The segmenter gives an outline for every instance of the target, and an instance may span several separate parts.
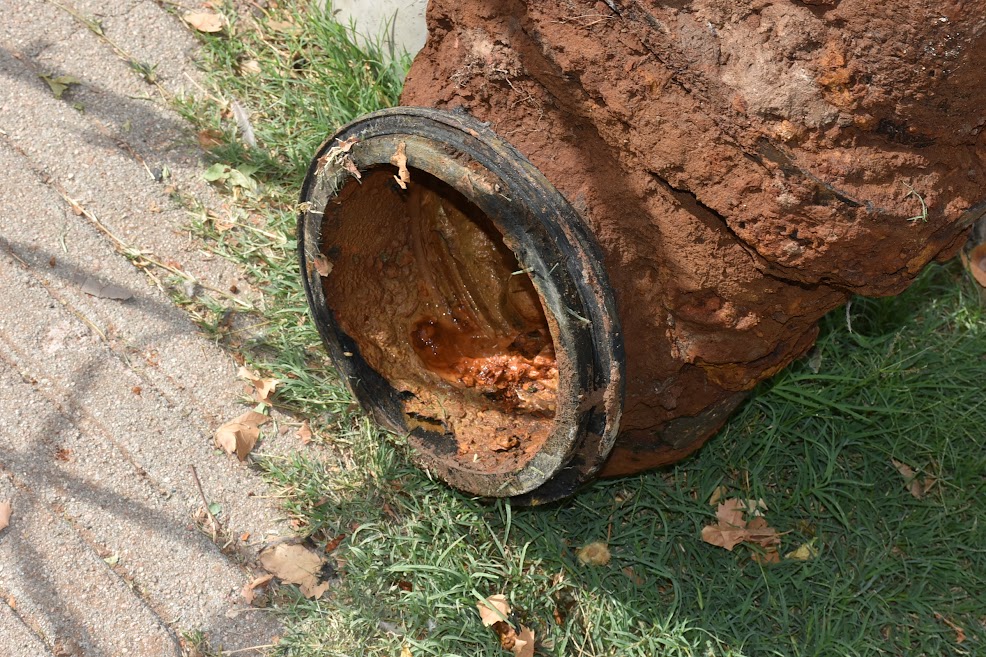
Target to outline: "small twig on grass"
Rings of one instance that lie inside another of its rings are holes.
[[[189,465],[194,480],[200,494],[206,512],[212,523],[213,538],[213,542],[217,542],[221,525],[211,510],[196,469],[194,465]]]
[[[220,107],[225,107],[228,102],[217,97],[211,93],[190,75],[187,72],[183,74],[189,82],[199,90],[203,97],[210,100]]]
[[[52,182],[52,186],[70,206],[73,212],[88,219],[98,230],[110,238],[119,253],[133,262],[135,266],[147,272],[146,265],[152,265],[168,272],[184,280],[195,284],[220,296],[245,309],[252,310],[252,305],[232,295],[232,294],[201,281],[191,274],[163,262],[150,252],[141,250],[131,245],[118,236],[93,213],[76,200],[71,198],[59,184]],[[155,277],[151,276],[159,286],[161,282]]]
[[[244,652],[265,650],[271,648],[277,647],[277,644],[271,643],[273,644],[268,644],[252,646],[223,652],[224,655],[231,655]]]

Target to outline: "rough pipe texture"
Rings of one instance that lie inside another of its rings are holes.
[[[886,295],[900,292],[929,261],[951,257],[963,242],[971,209],[984,198],[986,154],[986,13],[981,2],[914,0],[697,1],[432,0],[429,10],[429,40],[409,71],[402,104],[467,110],[516,145],[583,214],[605,254],[605,264],[617,296],[626,342],[627,394],[621,438],[604,474],[615,474],[681,458],[717,430],[744,392],[784,367],[812,346],[820,317],[853,294]]]

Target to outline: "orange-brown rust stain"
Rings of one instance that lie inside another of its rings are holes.
[[[838,107],[843,108],[852,108],[854,101],[851,91],[852,83],[852,72],[839,44],[833,41],[828,44],[819,59],[818,64],[821,71],[816,78],[817,83],[824,89],[828,100]]]
[[[676,463],[684,459],[699,449],[712,435],[712,431],[707,433],[683,448],[673,448],[663,444],[655,447],[650,451],[646,451],[635,449],[625,440],[616,445],[598,475],[603,478],[623,476]]]
[[[469,330],[469,324],[424,318],[416,324],[411,336],[411,343],[426,368],[450,383],[476,389],[501,401],[507,412],[536,413],[549,418],[555,409],[555,396],[557,392],[558,370],[552,345],[542,333],[538,332],[518,336],[507,344],[503,341],[491,345],[485,336]]]
[[[516,273],[521,267],[486,217],[439,185],[430,187],[425,174],[412,174],[408,191],[393,190],[388,171],[382,170],[366,174],[362,185],[350,185],[342,191],[323,232],[325,253],[336,253],[330,275],[323,279],[327,298],[342,329],[356,341],[365,360],[398,390],[407,393],[404,403],[408,424],[455,436],[460,466],[490,472],[516,469],[536,453],[553,428],[559,373],[548,324],[530,277]]]
[[[500,403],[505,412],[533,413],[548,418],[554,411],[558,374],[547,324],[536,293],[528,277],[516,275],[519,265],[490,229],[433,194],[424,194],[413,200],[411,230],[421,281],[418,289],[419,307],[411,324],[410,344],[426,369],[454,386],[474,389]]]

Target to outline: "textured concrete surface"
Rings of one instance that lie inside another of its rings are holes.
[[[13,502],[11,525],[0,534],[0,655],[180,655],[182,634],[201,631],[213,647],[260,655],[281,630],[270,613],[247,607],[239,591],[251,577],[257,543],[290,532],[255,471],[217,452],[211,444],[215,427],[243,411],[233,359],[199,333],[181,310],[118,250],[107,230],[130,246],[176,265],[202,284],[226,290],[233,284],[251,294],[237,269],[209,254],[182,229],[190,218],[171,196],[174,187],[217,209],[221,202],[200,178],[204,165],[192,131],[170,108],[166,97],[194,88],[196,39],[178,19],[151,0],[75,1],[76,17],[58,4],[41,0],[5,0],[0,6],[0,280],[5,299],[0,317],[0,500]],[[195,520],[203,504],[192,474],[193,465],[209,502],[221,504],[221,518],[235,540],[222,552]],[[89,278],[127,288],[134,296],[124,301],[89,296],[82,285]],[[82,81],[57,99],[39,75],[70,75]],[[164,92],[142,80],[125,57],[152,65]],[[99,19],[106,39],[86,27],[79,16]],[[290,437],[269,436],[273,448],[285,450]],[[66,196],[88,211],[80,215]]]
[[[323,5],[328,4],[336,12],[337,19],[344,24],[354,23],[358,34],[374,43],[379,37],[387,44],[392,44],[397,54],[404,50],[413,57],[424,46],[427,36],[427,28],[425,18],[427,0],[323,0]]]

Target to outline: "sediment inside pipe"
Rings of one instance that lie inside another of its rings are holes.
[[[361,182],[351,178],[328,204],[322,229],[322,249],[331,263],[331,271],[322,280],[323,292],[340,328],[355,341],[363,358],[400,393],[408,429],[420,428],[453,438],[458,449],[451,457],[460,469],[486,473],[512,472],[524,466],[538,451],[554,429],[559,375],[550,318],[529,275],[523,270],[492,219],[444,181],[411,167],[408,189],[402,189],[395,178],[396,167],[381,164],[363,173]]]

